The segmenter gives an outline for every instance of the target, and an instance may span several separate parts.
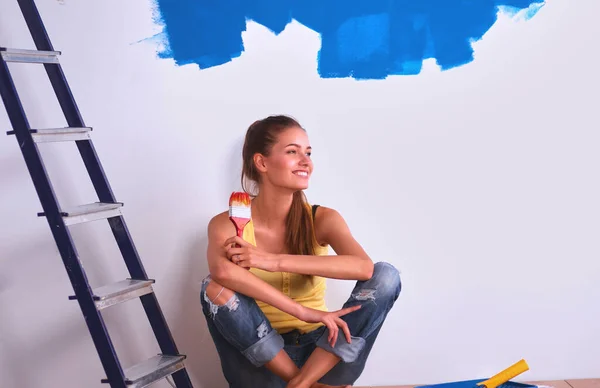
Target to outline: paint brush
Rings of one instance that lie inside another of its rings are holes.
[[[230,197],[229,202],[229,219],[232,221],[236,228],[236,233],[238,237],[243,238],[243,230],[250,220],[251,216],[251,200],[249,195],[244,192],[233,192]],[[241,247],[236,242],[235,247]]]
[[[531,388],[536,386],[534,385],[519,383],[508,381],[511,379],[528,370],[529,368],[525,360],[520,360],[520,361],[500,372],[492,377],[487,379],[469,380],[438,384],[421,386],[418,388],[496,388],[502,386],[505,388]]]

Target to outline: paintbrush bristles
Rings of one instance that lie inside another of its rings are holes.
[[[233,192],[230,197],[229,201],[229,205],[232,206],[250,206],[251,202],[250,195],[244,192]]]
[[[233,192],[230,197],[229,204],[229,216],[232,217],[244,219],[251,219],[251,201],[250,197],[247,193],[243,192]]]

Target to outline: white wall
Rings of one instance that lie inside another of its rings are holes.
[[[118,200],[125,202],[124,214],[149,275],[157,280],[155,289],[197,387],[216,388],[225,386],[198,301],[199,282],[205,275],[206,223],[213,214],[225,210],[229,194],[238,187],[240,146],[247,125],[271,113],[294,114],[308,130],[315,150],[316,171],[308,194],[311,201],[336,208],[344,215],[355,235],[374,259],[390,261],[401,269],[404,290],[383,329],[359,385],[420,384],[488,376],[524,357],[531,367],[519,380],[600,377],[600,246],[599,164],[598,73],[600,25],[595,19],[600,10],[597,0],[550,1],[531,22],[517,23],[503,17],[475,47],[476,62],[441,74],[430,62],[420,76],[361,82],[345,79],[320,79],[315,70],[319,36],[294,22],[277,38],[260,25],[250,24],[244,36],[247,52],[230,64],[200,72],[195,66],[175,67],[171,61],[157,59],[153,42],[134,43],[160,31],[152,22],[152,4],[146,0],[87,2],[39,0],[38,5],[56,49],[64,52],[61,60],[86,123],[94,128],[93,139]],[[40,206],[14,137],[0,137],[0,385],[8,387],[96,387],[104,374],[76,303],[66,299],[72,291],[45,220],[35,216]],[[73,228],[81,256],[94,287],[128,276],[106,224],[98,223]],[[73,144],[44,145],[44,156],[63,207],[97,200]],[[108,310],[106,318],[124,362],[129,365],[159,351],[137,301]],[[65,125],[41,66],[11,65],[33,127]],[[0,46],[32,48],[31,40],[14,0],[0,0]],[[338,309],[353,286],[350,282],[331,281],[329,307]],[[2,107],[0,125],[7,131],[11,126]]]

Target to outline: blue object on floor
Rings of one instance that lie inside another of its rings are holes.
[[[488,379],[475,379],[473,380],[469,380],[452,382],[420,386],[415,388],[484,388],[481,386],[476,385]],[[537,385],[528,384],[509,381],[497,387],[498,388],[537,388]]]

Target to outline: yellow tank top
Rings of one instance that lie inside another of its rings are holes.
[[[250,271],[264,281],[282,292],[300,304],[313,309],[324,311],[328,311],[325,302],[326,279],[318,276],[296,274],[285,272],[272,272],[251,268]],[[270,322],[273,328],[281,334],[297,329],[302,333],[310,332],[323,325],[322,323],[307,323],[302,321],[295,317],[261,301],[257,300],[257,304]],[[256,246],[254,231],[255,230],[251,219],[244,229],[243,234],[243,239],[252,245]],[[317,255],[327,255],[329,251],[328,246],[321,246],[317,248]]]

